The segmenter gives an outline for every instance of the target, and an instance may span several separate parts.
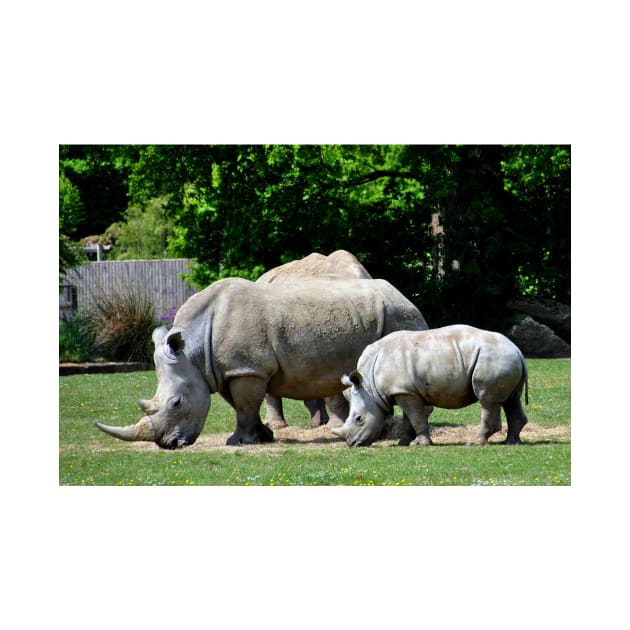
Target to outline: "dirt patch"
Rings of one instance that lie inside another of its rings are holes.
[[[307,450],[321,448],[347,448],[345,441],[330,433],[330,428],[325,425],[314,428],[299,426],[291,426],[274,431],[274,442],[260,445],[247,445],[239,447],[226,446],[226,441],[232,432],[202,434],[192,446],[186,447],[186,450],[197,451],[233,451],[236,447],[248,452],[267,452],[271,454],[277,453],[289,447]],[[478,431],[478,424],[455,426],[442,425],[431,427],[431,437],[435,445],[464,445],[475,437]],[[521,432],[521,437],[524,442],[537,443],[551,442],[558,443],[570,443],[570,426],[562,426],[546,428],[529,422]],[[374,446],[392,446],[398,443],[397,429],[395,424],[384,439],[375,442]],[[128,445],[139,450],[143,450],[157,448],[153,443],[138,442]],[[506,426],[503,430],[490,438],[490,443],[503,441],[506,436]],[[104,448],[94,445],[94,450],[109,450]]]

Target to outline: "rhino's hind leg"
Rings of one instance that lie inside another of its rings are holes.
[[[349,403],[341,393],[331,397],[326,398],[325,401],[329,408],[330,412],[329,426],[334,427],[342,426],[349,413]]]
[[[313,400],[306,400],[304,403],[310,414],[310,427],[316,427],[326,424],[329,420],[329,417],[326,408],[325,401],[321,399],[317,399]]]
[[[481,424],[479,432],[471,444],[487,445],[489,437],[495,433],[501,430],[501,417],[500,413],[501,409],[501,404],[497,403],[480,402],[481,408]]]
[[[282,402],[282,399],[268,394],[266,394],[264,398],[266,411],[265,416],[266,423],[273,429],[283,428],[288,426],[284,418]]]
[[[521,444],[520,432],[527,423],[528,419],[523,409],[519,394],[519,398],[513,398],[505,402],[503,406],[507,418],[508,432],[506,439],[503,443],[506,444]]]
[[[266,383],[263,379],[252,376],[233,378],[229,384],[232,403],[236,411],[237,419],[236,431],[228,439],[226,444],[230,446],[265,443],[273,441],[273,431],[262,423],[259,412],[266,390]]]

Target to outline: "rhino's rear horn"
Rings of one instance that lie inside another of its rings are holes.
[[[137,424],[121,427],[105,425],[97,422],[94,423],[97,428],[111,436],[126,441],[155,441],[155,433],[152,422],[149,416],[145,416]]]
[[[158,411],[158,407],[152,399],[140,399],[138,402],[140,408],[145,414],[150,415],[154,414]]]

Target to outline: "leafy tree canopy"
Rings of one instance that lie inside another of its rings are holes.
[[[315,251],[327,253],[343,247],[356,255],[374,277],[384,277],[417,302],[433,326],[458,320],[485,326],[498,325],[508,298],[523,293],[570,302],[570,147],[545,145],[503,146],[325,145],[153,146],[67,147],[60,149],[61,171],[79,191],[85,219],[77,223],[77,235],[119,221],[130,227],[139,217],[126,207],[163,209],[161,244],[166,234],[169,255],[192,257],[198,260],[191,279],[200,287],[229,274],[255,279],[264,270]],[[93,219],[95,207],[109,208],[108,221]]]

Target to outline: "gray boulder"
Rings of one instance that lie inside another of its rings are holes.
[[[556,334],[550,327],[535,320],[527,314],[522,320],[511,328],[507,336],[514,341],[526,357],[531,358],[569,358],[571,355],[571,349],[569,344]]]
[[[554,333],[563,339],[567,343],[571,344],[571,307],[558,301],[541,298],[522,297],[508,302],[508,308],[522,314],[528,315],[536,321],[552,329]]]

